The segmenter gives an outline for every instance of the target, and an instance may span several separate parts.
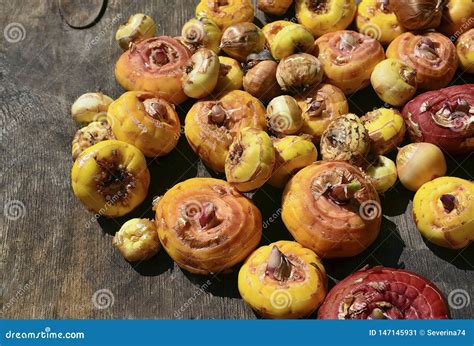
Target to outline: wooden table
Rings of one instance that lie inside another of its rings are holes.
[[[78,126],[70,117],[70,106],[75,98],[86,92],[100,90],[115,98],[123,92],[114,79],[114,64],[121,51],[114,39],[117,26],[132,14],[139,12],[148,13],[158,22],[158,34],[178,35],[184,22],[192,17],[197,0],[182,0],[128,1],[109,0],[103,13],[93,0],[77,2],[73,8],[70,1],[37,0],[28,2],[3,2],[0,6],[0,20],[3,29],[20,28],[19,35],[2,36],[0,50],[0,76],[1,166],[0,187],[3,212],[0,216],[1,276],[1,300],[2,316],[9,318],[137,318],[253,319],[255,315],[238,296],[236,273],[212,277],[200,277],[180,270],[164,251],[150,261],[136,265],[128,264],[111,245],[112,236],[127,219],[97,219],[80,204],[71,191],[70,180],[71,159],[70,142]],[[413,196],[399,184],[382,198],[384,215],[381,234],[375,243],[364,253],[354,258],[324,261],[332,285],[357,269],[369,264],[405,268],[430,278],[447,296],[456,289],[465,290],[473,300],[473,246],[459,251],[450,251],[425,243],[413,223],[411,213]],[[192,151],[182,135],[178,146],[169,156],[148,162],[153,180],[148,200],[129,217],[153,217],[150,207],[152,197],[163,193],[174,184],[188,178],[210,174]],[[280,192],[266,186],[252,196],[267,223],[262,243],[291,238],[279,218]],[[350,98],[350,110],[360,115],[381,103],[371,89]],[[449,160],[449,174],[471,179],[474,174],[474,155]],[[454,318],[472,318],[474,310],[471,304],[461,309],[451,309]],[[100,19],[85,29],[74,29],[65,22],[77,26],[92,21],[99,13]],[[182,121],[190,103],[178,107]],[[454,81],[458,84],[468,82],[468,75],[463,75]],[[277,217],[275,221],[268,222],[273,215]]]

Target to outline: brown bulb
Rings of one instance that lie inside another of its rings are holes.
[[[441,22],[443,8],[445,4],[445,0],[393,0],[389,2],[389,9],[394,12],[400,24],[407,29],[412,30],[421,30],[435,28],[439,26]]]
[[[277,66],[278,65],[275,61],[269,60],[265,60],[252,67],[243,78],[243,86],[245,91],[258,98],[263,102],[266,103],[283,92],[277,82],[276,76]]]

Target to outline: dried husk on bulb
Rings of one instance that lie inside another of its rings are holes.
[[[321,139],[321,155],[324,160],[337,160],[346,161],[354,165],[363,166],[366,162],[365,158],[369,151],[370,147],[370,139],[369,134],[359,118],[354,114],[348,114],[334,120],[327,128],[324,132]]]
[[[401,25],[407,29],[412,30],[422,30],[435,28],[439,26],[441,22],[443,9],[445,4],[445,0],[399,0],[393,1],[389,1],[389,9],[394,12]]]
[[[265,38],[261,30],[255,24],[248,22],[244,22],[233,25],[229,27],[223,32],[220,45],[221,49],[231,57],[243,63],[250,54],[262,51],[265,45]]]
[[[104,140],[111,140],[116,139],[109,124],[105,121],[95,121],[90,123],[86,126],[78,130],[75,135],[72,142],[72,157],[75,161],[79,155],[86,149],[90,147],[95,144]]]
[[[305,53],[300,53],[298,54],[294,54],[282,59],[278,65],[276,76],[278,83],[283,90],[288,91],[293,91],[293,92],[317,85],[322,81],[323,75],[323,69],[319,60],[312,55]]]
[[[258,98],[263,102],[266,103],[283,92],[282,91],[277,81],[276,76],[277,66],[278,66],[277,62],[270,60],[266,60],[260,62],[250,69],[248,70],[243,79],[243,86],[245,91]]]

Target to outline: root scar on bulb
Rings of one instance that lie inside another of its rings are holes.
[[[112,158],[108,159],[95,159],[101,170],[96,179],[96,184],[98,192],[108,201],[115,203],[119,201],[124,202],[127,198],[130,192],[136,185],[135,177],[122,165],[121,155],[118,151],[114,150],[112,152]]]

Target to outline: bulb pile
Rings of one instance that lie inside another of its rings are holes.
[[[167,187],[167,192],[153,200],[154,220],[132,218],[123,224],[112,243],[128,262],[148,260],[163,248],[180,267],[200,276],[226,272],[242,262],[238,280],[239,294],[259,315],[269,318],[299,318],[309,316],[320,307],[318,318],[449,318],[449,312],[441,292],[429,280],[410,272],[381,267],[361,270],[338,283],[328,294],[324,261],[358,255],[378,240],[383,213],[384,194],[390,194],[399,178],[403,188],[415,192],[413,203],[414,224],[429,242],[453,249],[461,249],[474,241],[474,183],[455,177],[444,177],[447,171],[444,153],[466,155],[474,152],[474,84],[448,87],[459,65],[467,73],[474,72],[473,29],[462,27],[462,13],[472,13],[472,4],[466,0],[434,1],[344,0],[258,0],[258,8],[268,14],[283,16],[294,7],[298,23],[278,19],[261,27],[253,23],[255,10],[250,0],[200,0],[194,17],[185,22],[179,36],[156,36],[156,25],[151,15],[135,14],[116,30],[117,56],[114,76],[125,92],[115,99],[96,91],[81,95],[71,106],[71,117],[82,126],[72,140],[72,189],[84,206],[100,216],[113,218],[127,215],[145,201],[152,183],[145,157],[160,158],[172,152],[180,139],[184,120],[184,136],[193,152],[218,178],[192,178]],[[262,216],[258,205],[241,193],[254,191],[267,185],[282,190],[282,221],[296,241],[281,241],[259,247],[262,236]],[[386,106],[361,115],[345,97],[370,86]],[[416,285],[421,299],[406,293],[407,284]],[[180,104],[188,100],[193,103],[186,115],[182,114]],[[393,292],[404,299],[382,299]],[[354,20],[358,31],[346,30]],[[284,307],[277,295],[289,298]],[[431,90],[413,98],[417,90]],[[402,145],[407,136],[414,143]]]

